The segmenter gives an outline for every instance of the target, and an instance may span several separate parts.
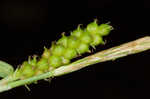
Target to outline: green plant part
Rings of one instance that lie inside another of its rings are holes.
[[[44,73],[44,71],[40,70],[39,70],[35,72],[35,75],[39,75]]]
[[[82,59],[76,60],[78,61],[73,62],[70,60],[76,57],[80,54],[81,55],[87,52],[91,52],[89,51],[91,45],[94,49],[97,45],[103,44],[104,42],[102,37],[108,35],[112,28],[109,24],[104,24],[98,25],[96,20],[87,25],[87,28],[82,30],[80,27],[73,31],[70,36],[65,36],[63,33],[63,35],[57,42],[53,42],[50,49],[48,49],[44,48],[44,51],[41,57],[37,59],[35,55],[31,60],[30,56],[28,62],[26,61],[22,64],[20,68],[19,67],[14,71],[13,72],[13,67],[10,65],[0,61],[0,77],[4,77],[0,82],[0,92],[6,91],[19,86],[24,85],[30,84],[38,81],[38,80],[50,78],[59,76],[73,72],[93,64],[95,64],[99,62],[103,62],[116,59],[132,54],[138,53],[150,49],[150,37],[148,36],[140,39],[111,48],[97,53],[93,55],[91,55]],[[6,70],[9,69],[8,71]]]
[[[24,70],[23,71],[23,75],[25,78],[32,77],[34,75],[34,71],[32,67],[30,66],[26,66]]]
[[[82,36],[80,35],[82,35],[84,31],[80,28],[80,24],[77,29],[72,32],[71,35],[77,37],[78,38]]]
[[[52,52],[52,50],[54,50],[55,47],[56,45],[56,42],[53,41],[51,44],[51,47],[50,47],[50,52]],[[51,54],[52,54],[52,53]]]
[[[50,54],[50,50],[45,47],[44,46],[44,51],[42,55],[43,58],[49,58]]]
[[[107,24],[101,24],[98,28],[98,34],[100,34],[102,36],[107,36],[113,28],[111,28],[113,27]]]
[[[64,54],[65,48],[64,46],[60,45],[55,45],[55,46],[52,50],[52,55],[61,56]]]
[[[70,63],[70,59],[65,59],[67,58],[62,57],[62,63],[65,65]]]
[[[56,68],[62,65],[62,58],[59,56],[54,55],[50,56],[48,61],[50,66],[54,67],[55,68]]]
[[[36,66],[37,62],[37,56],[33,56],[33,58],[32,60],[30,56],[28,62],[28,63],[33,66]]]
[[[64,53],[65,53],[63,57],[66,59],[72,59],[76,57],[77,55],[77,53],[75,49],[71,48],[67,48]]]
[[[44,58],[42,58],[38,61],[37,65],[37,69],[45,72],[46,70],[47,72],[49,68],[48,59]]]
[[[93,41],[91,43],[92,48],[93,47],[99,45],[99,44],[103,44],[104,42],[102,37],[97,34],[96,34],[91,37],[93,37]]]
[[[67,47],[68,37],[64,35],[66,34],[63,33],[61,38],[57,41],[57,44],[64,45],[62,46]]]
[[[88,24],[86,29],[89,33],[94,34],[96,34],[98,31],[98,27],[97,20],[94,20],[94,22],[92,22],[89,24]]]
[[[92,42],[92,38],[90,34],[86,32],[85,32],[80,36],[79,40],[80,38],[81,42],[88,44]]]
[[[73,49],[77,48],[80,43],[80,42],[76,37],[72,36],[70,36],[68,40],[68,46],[66,47],[70,48],[74,48]]]
[[[112,27],[107,24],[98,25],[97,22],[97,20],[94,20],[96,21],[89,23],[85,29],[81,29],[79,25],[77,29],[73,30],[73,32],[71,32],[70,36],[65,36],[64,32],[63,34],[62,32],[62,37],[56,42],[52,42],[50,49],[48,49],[44,47],[44,51],[42,55],[39,60],[35,55],[31,60],[31,58],[30,56],[28,62],[24,62],[20,69],[19,67],[18,70],[16,73],[17,76],[21,78],[21,79],[30,77],[35,75],[44,73],[55,69],[59,67],[70,63],[72,59],[78,56],[87,52],[90,52],[90,47],[91,45],[94,49],[96,45],[103,44],[103,40],[102,36],[108,35]]]
[[[26,60],[21,67],[20,72],[19,70],[20,74],[20,75],[22,79],[30,77],[34,75],[34,71],[33,68],[34,70],[33,66],[31,66]]]
[[[10,90],[17,87],[33,83],[35,83],[39,80],[43,80],[48,78],[60,76],[76,71],[77,71],[85,67],[92,65],[98,63],[112,60],[116,59],[130,55],[142,52],[148,50],[150,50],[150,36],[146,36],[146,37],[141,38],[134,41],[129,42],[118,46],[112,47],[114,48],[107,49],[97,53],[84,58],[78,60],[67,65],[62,66],[62,64],[60,68],[55,68],[51,69],[51,71],[44,73],[43,71],[39,71],[35,73],[41,75],[35,75],[32,77],[24,79],[18,79],[18,75],[16,78],[16,71],[20,70],[18,67],[17,70],[15,70],[14,74],[10,74],[10,75],[0,80],[0,92],[2,92]]]
[[[9,76],[7,75],[13,74],[14,70],[13,66],[3,61],[0,61],[0,77],[4,77],[2,78]]]
[[[82,43],[82,41],[78,47],[77,51],[79,54],[80,55],[86,52],[90,52],[89,47],[89,45],[85,43]]]

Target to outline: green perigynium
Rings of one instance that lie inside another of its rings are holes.
[[[94,22],[92,22],[89,24],[88,24],[86,29],[89,33],[94,34],[96,34],[98,31],[98,27],[97,20],[94,20]]]
[[[59,45],[59,44],[55,46],[51,51],[52,51],[52,55],[61,56],[64,54],[65,48],[63,45]]]
[[[96,34],[92,36],[93,38],[92,42],[91,43],[92,46],[96,46],[100,44],[103,44],[103,40],[102,37],[97,34]]]
[[[45,47],[44,46],[44,51],[42,57],[45,58],[49,58],[50,54],[50,50]]]
[[[34,65],[33,67],[30,63],[29,65],[29,62],[25,61],[22,65],[20,69],[19,69],[17,74],[22,76],[21,77],[21,78],[25,78],[33,76],[35,72],[34,69]]]
[[[82,33],[82,34],[79,39],[81,40],[81,42],[88,44],[92,42],[92,40],[93,40],[91,35],[87,32],[86,32]]]
[[[62,35],[62,39],[61,37],[57,42],[57,44],[64,45],[62,46],[67,47],[68,38],[69,37],[65,36],[64,32]]]
[[[81,37],[81,35],[82,35],[84,31],[80,28],[80,24],[77,29],[72,32],[71,35],[76,37],[78,37],[76,38]]]
[[[107,24],[101,24],[98,28],[98,34],[100,34],[102,36],[107,36],[113,28],[111,28],[113,27]]]
[[[59,56],[53,55],[49,57],[49,65],[55,68],[56,68],[62,65],[62,58]]]
[[[29,61],[24,62],[20,68],[18,70],[17,75],[22,79],[23,79],[36,75],[41,74],[50,70],[55,69],[59,67],[70,63],[72,59],[83,54],[87,52],[90,52],[90,47],[96,48],[94,47],[96,46],[104,43],[103,38],[103,36],[105,36],[109,34],[113,27],[108,24],[104,24],[98,25],[97,20],[95,20],[95,21],[88,24],[86,28],[82,29],[79,24],[78,29],[73,30],[70,34],[70,36],[65,36],[65,34],[63,33],[61,38],[55,42],[53,42],[50,48],[51,49],[48,49],[44,47],[44,51],[40,59],[36,59],[38,58],[35,56],[31,59],[30,57],[29,60]]]
[[[64,56],[63,57],[70,60],[71,59],[75,58],[77,56],[77,52],[76,49],[71,48],[67,48],[64,53]]]
[[[80,43],[77,49],[77,52],[80,54],[82,54],[91,50],[89,50],[89,45],[85,43]]]
[[[79,39],[73,36],[69,36],[71,37],[67,37],[69,38],[68,41],[67,45],[69,45],[66,47],[76,49],[80,43],[80,41],[78,40]]]
[[[41,58],[41,60],[37,62],[37,69],[41,70],[42,71],[47,71],[49,67],[48,60],[47,58]]]

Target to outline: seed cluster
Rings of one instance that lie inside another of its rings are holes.
[[[71,60],[72,59],[84,53],[89,52],[90,52],[90,46],[94,48],[95,48],[95,46],[105,43],[103,41],[103,36],[107,36],[112,29],[112,26],[108,25],[110,24],[103,24],[99,25],[97,24],[97,20],[94,20],[96,21],[89,23],[85,29],[81,29],[80,24],[77,29],[71,32],[70,36],[65,36],[65,34],[63,33],[61,38],[57,41],[52,43],[52,45],[50,49],[44,48],[44,51],[40,59],[38,61],[35,55],[32,59],[30,57],[29,60],[24,62],[22,65],[18,70],[17,75],[21,78],[23,79],[26,78],[36,75],[41,74],[50,70],[55,69],[63,65],[69,64]]]

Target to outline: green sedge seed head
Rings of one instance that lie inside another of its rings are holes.
[[[76,37],[72,36],[70,36],[68,40],[68,48],[77,48],[80,43],[78,39]]]
[[[78,26],[78,28],[71,33],[71,35],[77,37],[77,38],[81,36],[84,31],[80,28],[80,26]]]
[[[65,48],[64,46],[60,45],[55,45],[55,46],[52,51],[52,54],[58,56],[62,56],[64,54]]]
[[[82,54],[89,51],[89,45],[85,43],[80,43],[79,47],[77,48],[77,52],[80,54]]]
[[[39,62],[38,60],[37,67],[38,69],[44,71],[48,70],[49,66],[48,63],[48,59],[44,58],[41,58]]]
[[[92,46],[96,46],[103,43],[103,39],[100,35],[96,34],[97,35],[93,35],[93,42],[91,44]]]
[[[65,65],[70,63],[70,59],[67,59],[63,57],[62,59],[62,63]]]
[[[44,51],[42,55],[43,58],[48,58],[50,55],[50,50],[45,47],[44,46]]]
[[[64,56],[64,58],[69,59],[75,58],[77,55],[77,53],[75,49],[71,48],[67,48],[64,53],[65,53]]]
[[[57,44],[64,45],[62,46],[67,47],[68,37],[65,36],[63,32],[62,37],[63,38],[60,38],[57,42]]]
[[[56,68],[62,65],[62,58],[59,56],[53,55],[49,57],[49,62],[50,66],[54,67],[55,68]]]
[[[96,19],[95,21],[90,23],[91,24],[88,24],[86,29],[89,33],[93,34],[97,33],[98,29],[98,25]]]
[[[86,32],[84,32],[79,39],[81,40],[81,42],[88,44],[92,42],[92,38],[90,34]]]
[[[107,36],[110,32],[112,30],[112,26],[111,26],[107,24],[101,24],[98,28],[98,34],[100,34],[102,36]]]

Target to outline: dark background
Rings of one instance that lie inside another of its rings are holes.
[[[54,0],[56,1],[46,0],[1,0],[0,3],[0,59],[14,65],[14,68],[28,58],[29,55],[35,55],[33,54],[41,55],[44,46],[50,47],[52,41],[56,40],[61,37],[61,32],[69,32],[76,28],[78,24],[82,24],[85,26],[96,18],[102,23],[110,22],[114,29],[109,36],[104,38],[107,40],[107,45],[98,47],[97,50],[98,51],[112,47],[142,37],[150,35],[150,4],[149,0],[93,0],[81,1],[73,0],[68,1],[60,0]],[[46,98],[47,99],[68,98],[70,99],[75,98],[106,99],[124,99],[145,98],[149,98],[150,80],[150,65],[149,61],[150,55],[150,51],[146,51],[135,55],[131,55],[117,60],[96,64],[73,73],[60,77],[54,78],[51,84],[44,81],[40,81],[38,85],[33,84],[29,86],[31,90],[30,92],[24,87],[19,87],[3,93],[0,93],[0,99],[42,99]],[[89,53],[84,56],[90,55]]]

